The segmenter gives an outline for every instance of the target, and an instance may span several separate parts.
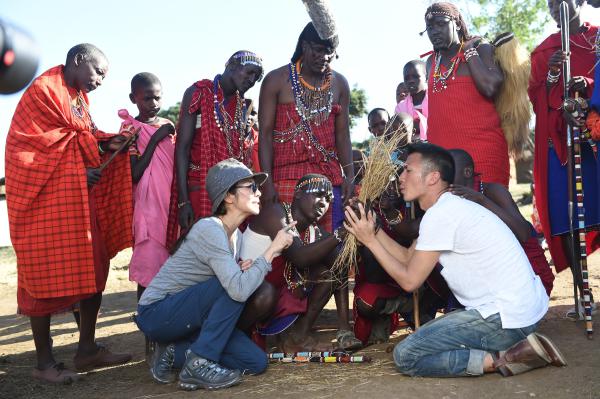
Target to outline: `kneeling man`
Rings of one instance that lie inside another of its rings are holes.
[[[412,291],[420,287],[438,261],[443,267],[441,272],[453,294],[466,307],[429,322],[397,345],[394,351],[394,360],[400,372],[414,376],[465,376],[497,371],[506,377],[549,364],[564,366],[566,361],[548,338],[535,333],[538,323],[547,311],[549,299],[539,278],[535,275],[521,246],[509,228],[493,213],[479,205],[447,192],[454,176],[454,165],[452,157],[446,150],[431,144],[420,143],[409,146],[406,166],[400,178],[400,189],[406,201],[417,200],[425,213],[420,225],[418,238],[409,249],[400,246],[380,229],[376,234],[374,216],[359,204],[359,216],[350,207],[346,208],[346,228],[375,255],[378,261],[404,290]]]

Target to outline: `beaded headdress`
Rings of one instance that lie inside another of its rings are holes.
[[[233,61],[239,62],[238,63],[243,66],[250,64],[258,67],[261,69],[261,73],[257,81],[261,81],[263,77],[264,73],[263,63],[262,62],[262,58],[255,53],[250,51],[238,51],[231,56],[225,65],[226,69]]]
[[[298,182],[295,187],[294,191],[296,192],[302,190],[307,193],[311,194],[320,193],[325,193],[326,195],[333,196],[332,184],[330,180],[324,176],[314,175],[311,177],[305,178]]]

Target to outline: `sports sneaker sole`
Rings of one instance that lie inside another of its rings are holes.
[[[199,384],[195,382],[189,381],[183,381],[180,379],[179,383],[179,387],[184,390],[188,391],[192,391],[200,389],[213,390],[221,389],[233,386],[239,383],[242,379],[240,374],[236,379],[226,383],[220,384]]]

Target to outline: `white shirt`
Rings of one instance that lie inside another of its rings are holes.
[[[468,309],[476,309],[484,319],[495,313],[500,313],[503,328],[520,328],[529,326],[539,321],[545,314],[548,308],[549,299],[539,277],[535,275],[522,247],[510,229],[492,212],[473,202],[445,192],[432,207],[427,210],[421,222],[416,250],[427,251],[437,251],[441,253],[439,261],[443,268],[441,273],[454,295]]]

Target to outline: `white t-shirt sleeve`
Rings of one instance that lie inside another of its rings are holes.
[[[417,240],[416,250],[427,251],[452,251],[455,247],[455,238],[457,226],[456,221],[451,218],[448,213],[441,209],[442,207],[437,208],[434,206],[425,213],[420,224],[419,232],[419,236]]]

